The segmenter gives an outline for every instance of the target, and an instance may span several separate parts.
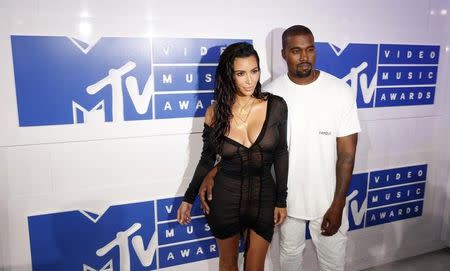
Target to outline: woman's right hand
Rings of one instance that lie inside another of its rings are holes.
[[[192,204],[182,201],[182,202],[177,212],[177,221],[182,225],[186,225],[190,223],[191,221],[191,214]]]

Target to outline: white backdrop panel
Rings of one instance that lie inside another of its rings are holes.
[[[349,232],[347,270],[354,270],[440,248],[448,243],[448,220],[444,223],[442,214],[449,211],[443,204],[448,196],[448,175],[449,165],[448,142],[449,87],[447,78],[449,61],[448,44],[450,36],[447,11],[450,7],[445,0],[416,1],[388,0],[365,2],[353,0],[312,2],[288,0],[278,1],[232,1],[222,2],[200,1],[189,2],[176,0],[167,3],[160,1],[94,1],[18,0],[14,1],[0,1],[0,57],[3,69],[0,75],[0,101],[0,118],[2,125],[0,137],[0,217],[5,218],[0,221],[0,269],[15,271],[32,270],[28,216],[84,210],[99,214],[107,213],[108,207],[171,198],[182,194],[191,178],[201,150],[202,118],[183,118],[113,122],[98,124],[80,124],[20,127],[19,121],[11,41],[11,35],[76,37],[92,45],[102,37],[241,39],[252,40],[261,57],[262,81],[266,81],[286,70],[280,56],[280,30],[294,24],[304,24],[310,26],[319,41],[331,42],[342,47],[349,42],[377,44],[433,44],[441,47],[434,105],[367,109],[359,109],[363,131],[360,135],[355,173],[422,164],[428,164],[423,216],[370,227]],[[170,267],[163,270],[217,270],[217,258]],[[267,270],[279,271],[277,235],[275,235],[267,261]],[[314,251],[309,243],[305,263],[309,270],[316,268]],[[164,222],[153,220],[158,228]],[[119,267],[116,256],[114,270]]]

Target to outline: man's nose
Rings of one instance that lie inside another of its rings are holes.
[[[300,54],[300,60],[305,61],[307,60],[307,55],[305,51],[301,51]]]

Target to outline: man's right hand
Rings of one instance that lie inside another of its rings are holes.
[[[214,178],[217,172],[217,171],[213,169],[206,175],[200,187],[199,192],[199,196],[201,203],[201,207],[207,215],[208,213],[209,215],[210,208],[209,210],[209,206],[206,200],[211,201],[212,199],[212,191],[214,184]]]

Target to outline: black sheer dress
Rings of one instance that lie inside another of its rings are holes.
[[[206,216],[214,237],[221,239],[229,238],[250,228],[270,243],[274,230],[274,207],[286,207],[288,166],[287,135],[287,103],[280,97],[269,93],[265,120],[259,135],[253,145],[247,147],[227,137],[223,138],[222,145],[221,164],[215,179],[213,190],[213,198],[210,203],[210,214]],[[184,202],[193,203],[203,180],[207,173],[213,168],[216,158],[216,154],[208,139],[213,129],[205,124],[203,135],[203,147],[201,158],[195,171],[194,176],[184,196]],[[271,170],[273,164],[276,180],[272,177]]]

